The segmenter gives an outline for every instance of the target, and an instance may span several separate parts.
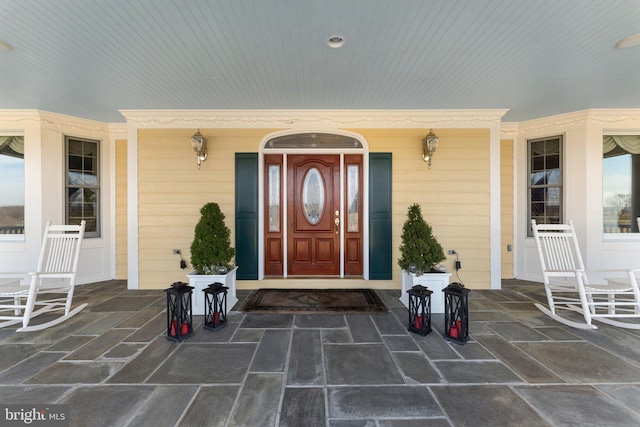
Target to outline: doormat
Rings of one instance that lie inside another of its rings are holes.
[[[248,312],[275,313],[284,314],[320,314],[324,313],[339,314],[372,313],[382,313],[387,312],[387,308],[375,292],[370,289],[260,289],[250,294],[241,311]]]

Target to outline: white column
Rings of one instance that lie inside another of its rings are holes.
[[[138,140],[137,136],[138,132],[138,128],[132,125],[128,125],[127,156],[127,204],[128,230],[127,234],[128,238],[128,276],[127,281],[128,285],[128,289],[138,289],[139,285],[139,278],[138,263],[139,259],[138,246],[138,161]]]
[[[490,127],[490,142],[489,140],[490,162],[490,289],[501,289],[501,188],[500,184],[501,166],[500,141],[500,125],[497,124]]]

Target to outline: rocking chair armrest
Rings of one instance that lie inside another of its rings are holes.
[[[601,269],[595,270],[589,270],[590,272],[607,273],[613,273],[620,277],[628,277],[629,274],[635,274],[640,273],[640,269],[626,269],[620,268],[622,269],[609,269],[599,270]]]
[[[584,269],[548,269],[544,271],[548,273],[561,273],[572,272],[576,273],[585,272],[587,271]]]
[[[74,274],[75,273],[65,272],[48,272],[44,273],[37,273],[37,275],[41,278],[71,278]]]
[[[26,283],[28,281],[29,277],[36,273],[24,272],[0,272],[0,283],[2,282],[6,282],[8,281],[3,279],[8,279],[12,282],[19,281],[22,283]]]
[[[626,273],[621,277],[606,277],[605,280],[608,283],[612,285],[617,285],[637,287],[637,283],[639,279],[637,274],[640,273],[640,269],[629,269],[621,272]],[[618,274],[622,271],[618,270]]]
[[[588,273],[603,273],[607,274],[612,273],[615,275],[613,276],[606,275],[605,280],[629,279],[629,274],[633,274],[640,273],[640,269],[628,269],[620,268],[618,269],[589,269],[588,271],[584,270],[579,270]]]
[[[548,276],[553,277],[567,277],[567,273],[572,273],[577,276],[578,275],[585,274],[588,272],[584,269],[580,269],[576,268],[577,269],[559,269],[555,270],[553,269],[549,269],[545,270],[545,272]]]

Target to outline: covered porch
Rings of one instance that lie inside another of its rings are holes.
[[[407,332],[407,309],[398,301],[399,290],[376,290],[390,310],[384,315],[267,315],[231,311],[227,327],[215,332],[204,330],[199,316],[193,337],[177,344],[165,338],[165,293],[161,290],[127,290],[125,281],[107,281],[78,286],[75,303],[89,302],[89,307],[66,323],[40,332],[17,333],[10,329],[0,331],[0,399],[3,403],[68,404],[70,425],[110,426],[171,425],[391,426],[424,425],[638,425],[640,418],[640,333],[600,325],[597,331],[580,331],[560,325],[536,310],[532,303],[545,300],[543,286],[535,282],[504,280],[501,290],[473,290],[470,294],[470,340],[464,347],[442,339],[442,315],[434,315],[434,331],[425,337]],[[251,291],[239,290],[240,305]]]

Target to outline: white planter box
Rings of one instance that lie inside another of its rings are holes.
[[[237,302],[238,300],[236,296],[236,272],[238,267],[236,267],[225,275],[207,275],[191,274],[187,275],[189,281],[189,285],[193,287],[192,310],[192,315],[204,315],[204,310],[205,298],[203,290],[213,283],[220,283],[229,288],[227,292],[227,310],[230,311]]]
[[[433,292],[431,295],[431,313],[444,313],[444,296],[442,290],[449,285],[450,273],[427,273],[417,276],[402,269],[402,285],[400,301],[408,308],[409,306],[409,300],[407,291],[416,285],[421,285],[427,288]]]

